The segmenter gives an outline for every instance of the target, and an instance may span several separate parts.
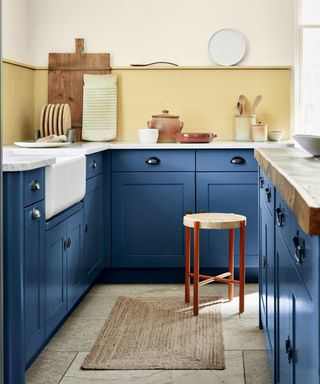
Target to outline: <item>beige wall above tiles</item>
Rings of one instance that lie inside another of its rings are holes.
[[[168,109],[171,113],[179,115],[184,124],[183,131],[214,132],[218,135],[218,140],[234,140],[234,108],[240,94],[244,94],[251,103],[258,94],[262,94],[262,101],[257,109],[257,119],[269,124],[269,130],[286,130],[285,139],[290,137],[290,115],[291,71],[286,67],[223,68],[219,67],[157,68],[140,69],[124,68],[118,67],[111,72],[118,74],[118,131],[117,140],[134,141],[138,140],[138,129],[145,127],[152,114],[158,114],[164,109]],[[10,64],[5,64],[4,79],[5,92],[4,97],[4,141],[7,145],[14,140],[27,139],[32,139],[39,124],[40,114],[43,104],[47,103],[48,87],[48,71],[44,69],[33,70],[14,66]],[[15,89],[14,94],[9,90]]]

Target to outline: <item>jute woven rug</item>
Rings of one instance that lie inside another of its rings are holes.
[[[222,326],[222,318],[220,308],[221,297],[199,297],[200,311],[197,317],[193,316],[192,305],[184,303],[183,298],[174,297],[140,298],[119,297],[101,331],[94,346],[82,365],[82,369],[103,370],[188,369],[215,369],[220,370],[225,368]]]

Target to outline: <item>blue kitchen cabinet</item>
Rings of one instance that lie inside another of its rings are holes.
[[[43,264],[44,252],[44,168],[22,172],[5,172],[3,176],[3,218],[4,224],[3,238],[4,312],[4,383],[24,384],[24,375],[25,367],[34,353],[44,341],[44,319],[43,315],[44,307]]]
[[[26,365],[42,345],[45,339],[45,329],[44,306],[45,302],[44,279],[43,269],[44,265],[44,201],[41,201],[24,209],[24,237],[25,241],[24,254],[24,327],[25,355]]]
[[[66,265],[67,287],[67,311],[71,310],[74,305],[83,293],[83,272],[82,268],[83,252],[83,212],[82,210],[70,217],[66,222],[66,239],[67,243],[66,254]]]
[[[266,346],[273,375],[276,370],[275,363],[275,353],[276,355],[275,345],[276,332],[275,307],[276,270],[274,246],[275,248],[274,233],[275,228],[274,223],[274,189],[269,180],[262,172],[260,172],[259,183],[259,209],[260,221],[259,241],[260,271],[259,277],[260,285],[260,304],[259,302],[261,317],[260,315],[261,326],[265,329]]]
[[[221,212],[241,214],[247,216],[246,239],[246,271],[247,277],[251,280],[257,280],[258,270],[258,212],[257,163],[253,156],[253,150],[247,150],[227,149],[221,150],[218,149],[214,150],[196,150],[196,212]],[[208,268],[215,268],[216,272],[225,271],[228,266],[228,231],[203,231],[201,238],[201,267]],[[237,267],[239,260],[239,234],[236,230],[235,241],[235,261]]]
[[[288,207],[264,173],[260,169],[260,180],[259,239],[260,269],[259,273],[260,293],[260,310],[261,324],[264,329],[274,384],[319,383],[319,259],[319,237],[306,234],[301,229],[293,213]]]
[[[195,203],[194,191],[195,187],[194,172],[113,172],[112,177],[112,267],[138,267],[142,268],[149,267],[184,267],[184,233],[182,219],[184,214],[188,211],[194,211]]]
[[[319,356],[318,355],[319,344],[314,340],[318,340],[318,322],[316,321],[318,310],[297,270],[293,260],[283,240],[277,230],[276,239],[276,255],[278,262],[279,290],[278,305],[279,342],[278,347],[278,371],[276,378],[280,384],[309,383],[319,383],[319,373],[317,369]]]
[[[64,317],[67,311],[66,282],[66,259],[65,254],[67,247],[65,241],[67,241],[66,236],[66,230],[65,223],[63,221],[46,232],[45,270],[46,302],[46,333],[48,337],[56,326]]]
[[[81,264],[82,263],[83,219],[82,205],[80,210],[52,227],[46,231],[45,275],[45,280],[46,294],[45,298],[46,302],[46,336],[50,335],[83,293],[83,280]]]
[[[196,176],[197,190],[197,212],[220,212],[241,214],[247,217],[246,238],[246,265],[247,271],[253,269],[257,274],[258,268],[258,225],[257,208],[258,204],[257,189],[257,176],[256,172],[198,172]],[[228,231],[203,231],[201,241],[201,266],[208,267],[220,268],[225,270],[228,266]],[[235,240],[235,260],[236,266],[239,261],[239,231],[236,231]]]
[[[104,190],[103,175],[101,174],[87,180],[86,187],[86,194],[83,202],[84,206],[84,252],[83,263],[84,285],[86,289],[92,284],[103,268],[104,262],[104,243],[105,239],[104,224]]]

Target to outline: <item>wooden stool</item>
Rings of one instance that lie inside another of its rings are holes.
[[[228,284],[228,295],[230,302],[233,298],[233,292],[234,284],[239,284],[239,312],[244,313],[244,296],[245,274],[245,235],[246,217],[241,215],[222,213],[200,213],[198,214],[188,214],[184,216],[183,221],[185,227],[185,303],[190,302],[190,278],[193,278],[193,309],[194,315],[198,315],[199,309],[198,297],[199,295],[199,286],[201,286],[215,281],[220,283],[224,283]],[[199,274],[199,241],[200,229],[229,229],[229,271],[216,276],[210,276]],[[240,265],[239,280],[234,280],[234,229],[240,228]],[[194,228],[194,258],[193,273],[190,272],[190,228]],[[202,281],[198,282],[200,278]]]

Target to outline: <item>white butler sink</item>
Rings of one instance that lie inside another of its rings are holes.
[[[85,155],[80,155],[74,156],[56,156],[56,163],[46,167],[45,170],[45,202],[46,220],[74,204],[81,201],[85,195],[86,181],[86,160]]]

